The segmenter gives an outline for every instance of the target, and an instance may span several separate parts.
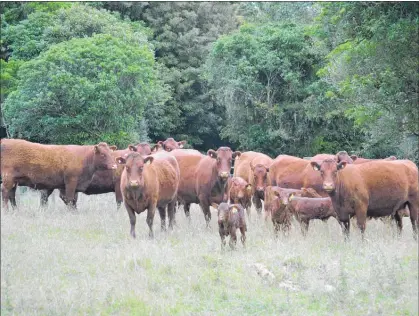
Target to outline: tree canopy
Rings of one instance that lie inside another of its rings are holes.
[[[413,2],[375,2],[285,3],[251,2],[237,3],[221,2],[93,2],[89,3],[53,2],[2,2],[0,6],[2,34],[1,43],[1,102],[2,124],[10,137],[21,137],[45,143],[89,143],[103,140],[123,146],[130,142],[142,140],[156,141],[169,137],[187,140],[189,145],[201,150],[226,145],[242,150],[258,150],[272,155],[285,154],[305,156],[342,150],[372,158],[394,155],[419,161],[418,144],[419,109],[418,105],[419,5]]]

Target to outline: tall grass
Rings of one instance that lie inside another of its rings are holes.
[[[312,222],[307,238],[302,237],[298,223],[294,222],[289,236],[274,239],[272,225],[258,218],[254,212],[249,224],[246,250],[238,243],[237,250],[221,250],[214,209],[211,229],[206,229],[203,215],[198,206],[192,207],[190,223],[181,209],[176,215],[177,225],[173,232],[161,232],[158,211],[154,220],[155,238],[150,241],[144,214],[137,216],[137,240],[130,238],[128,215],[123,207],[117,212],[113,194],[94,196],[80,196],[78,212],[69,212],[57,196],[45,209],[39,209],[39,193],[31,191],[18,196],[19,209],[1,213],[1,315],[65,315],[69,314],[120,315],[229,315],[233,314],[270,315],[418,315],[418,243],[414,241],[409,219],[404,219],[405,228],[401,237],[397,239],[395,227],[376,220],[367,222],[366,241],[362,244],[359,232],[352,228],[350,241],[345,243],[339,226],[333,218],[328,223]]]

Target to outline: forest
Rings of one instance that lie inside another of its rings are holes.
[[[274,157],[279,154],[309,156],[319,153],[335,153],[342,150],[368,158],[381,158],[393,155],[419,162],[419,108],[418,104],[419,74],[419,4],[414,2],[89,2],[1,2],[1,111],[2,137],[23,138],[34,142],[61,144],[90,144],[104,141],[121,148],[140,141],[156,142],[171,137],[188,142],[188,146],[201,150],[227,145],[236,150],[251,150],[263,152]]]

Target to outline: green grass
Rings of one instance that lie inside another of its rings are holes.
[[[87,197],[81,194],[78,212],[69,212],[57,196],[46,209],[39,209],[39,193],[31,191],[18,196],[19,209],[1,213],[1,315],[229,315],[233,314],[260,315],[418,315],[418,243],[414,241],[409,219],[404,219],[404,231],[400,238],[395,237],[395,227],[374,219],[367,223],[366,242],[362,243],[359,232],[352,227],[350,242],[345,243],[337,222],[332,219],[327,223],[313,222],[306,238],[302,237],[298,223],[294,222],[290,235],[274,239],[271,222],[266,223],[254,214],[248,226],[247,248],[243,249],[239,241],[236,251],[222,251],[214,211],[210,229],[206,229],[203,215],[196,204],[191,211],[191,221],[186,220],[182,209],[176,214],[177,226],[172,232],[161,232],[158,212],[154,221],[155,239],[150,241],[144,214],[137,216],[137,240],[130,238],[128,215],[123,207],[117,212],[113,194]],[[256,267],[259,263],[270,271],[275,278],[263,277]]]

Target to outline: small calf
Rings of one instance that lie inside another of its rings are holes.
[[[336,218],[337,216],[332,204],[331,198],[318,198],[298,197],[291,193],[288,196],[289,203],[288,204],[288,208],[298,221],[300,223],[301,227],[302,234],[305,236],[308,230],[310,220],[316,219],[320,219],[326,221],[330,217]]]
[[[237,242],[237,238],[236,233],[237,229],[240,229],[241,235],[241,240],[244,247],[245,247],[245,243],[246,237],[245,233],[247,230],[245,219],[244,208],[239,204],[230,204],[222,202],[224,203],[217,204],[213,203],[214,204],[210,205],[218,210],[218,218],[219,232],[221,239],[222,247],[223,249],[226,243],[225,238],[226,236],[230,235],[229,245],[231,249],[234,249]]]
[[[265,215],[266,213],[265,221],[270,214],[275,230],[276,235],[281,229],[285,232],[289,231],[291,224],[291,220],[292,214],[287,206],[288,206],[289,195],[292,194],[296,196],[313,198],[316,197],[321,197],[314,189],[310,188],[293,189],[277,187],[278,186],[268,186],[265,191]]]
[[[230,187],[228,194],[230,203],[233,204],[241,204],[247,211],[248,215],[249,215],[251,207],[252,189],[252,185],[240,177],[232,177]]]

